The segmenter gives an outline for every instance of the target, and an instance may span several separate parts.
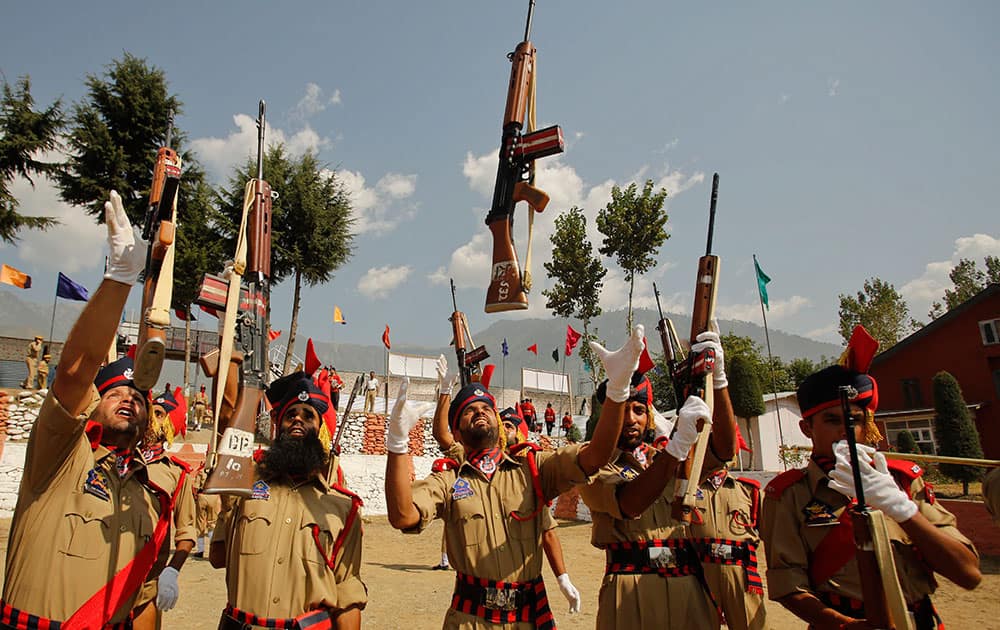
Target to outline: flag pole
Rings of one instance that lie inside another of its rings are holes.
[[[780,408],[775,383],[772,354],[769,339],[769,335],[764,304],[763,297],[760,287],[760,282],[756,273],[759,268],[755,253],[753,258],[755,269],[755,277],[758,287],[758,295],[761,307],[762,316],[765,332],[765,337],[769,360],[768,366],[771,379],[771,388],[774,399],[776,415],[778,423],[779,437],[782,446],[785,446],[780,415]],[[787,464],[784,458],[781,457],[783,470],[787,470]],[[748,426],[748,432],[750,427]]]
[[[387,347],[385,350],[385,393],[384,397],[385,403],[385,417],[388,418],[389,414],[388,402],[389,388],[389,350]]]
[[[502,380],[501,403],[501,408],[506,408],[504,404],[506,388],[506,354],[502,352]]]
[[[52,345],[53,341],[54,329],[54,322],[57,305],[58,297],[58,280],[54,299],[51,319],[50,324],[50,333],[48,338],[49,348],[50,354],[53,350]]]

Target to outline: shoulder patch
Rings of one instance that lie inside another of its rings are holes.
[[[449,458],[441,458],[434,461],[431,469],[433,473],[456,469],[459,467],[459,463],[455,459]]]
[[[768,497],[779,498],[789,487],[806,477],[806,469],[791,469],[780,474],[771,481],[765,488],[765,492]]]
[[[759,480],[749,478],[745,477],[736,477],[736,480],[743,483],[751,486],[759,490],[761,486]]]
[[[886,458],[887,467],[892,474],[907,488],[914,480],[923,475],[924,471],[919,465],[911,461],[900,459],[894,459]]]

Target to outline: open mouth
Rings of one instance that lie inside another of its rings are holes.
[[[296,424],[291,427],[288,431],[288,436],[304,437],[306,433],[305,428],[301,425]]]
[[[131,422],[134,419],[135,415],[130,405],[122,405],[117,408],[114,413],[115,417],[119,417]]]

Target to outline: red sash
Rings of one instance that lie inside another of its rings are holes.
[[[811,583],[815,589],[823,584],[854,558],[856,553],[853,531],[853,525],[850,513],[851,509],[849,505],[843,512],[837,523],[822,540],[813,552],[810,559],[809,573]]]
[[[147,480],[147,484],[155,491],[160,502],[161,513],[152,537],[134,558],[97,592],[92,596],[68,619],[61,626],[61,630],[97,630],[104,626],[125,601],[136,591],[146,579],[158,555],[159,550],[169,531],[176,499],[183,486],[187,471],[182,469],[178,484],[172,496],[164,490]]]

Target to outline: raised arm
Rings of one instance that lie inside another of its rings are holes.
[[[420,514],[413,502],[410,474],[409,447],[409,433],[419,420],[420,414],[417,406],[407,403],[408,378],[403,380],[390,416],[386,444],[388,453],[386,470],[385,487],[388,517],[391,525],[398,529],[409,529],[420,523]]]
[[[115,191],[110,192],[110,201],[105,203],[105,219],[108,230],[109,255],[107,271],[101,284],[90,298],[73,327],[64,345],[53,387],[53,395],[73,417],[83,412],[91,400],[90,387],[115,338],[122,312],[132,285],[145,264],[145,242],[136,236],[122,205],[121,199]]]
[[[448,412],[451,399],[451,391],[457,376],[449,374],[446,357],[442,354],[438,358],[436,369],[438,380],[437,395],[437,404],[432,421],[432,435],[443,453],[454,444],[454,439],[448,423]]]

